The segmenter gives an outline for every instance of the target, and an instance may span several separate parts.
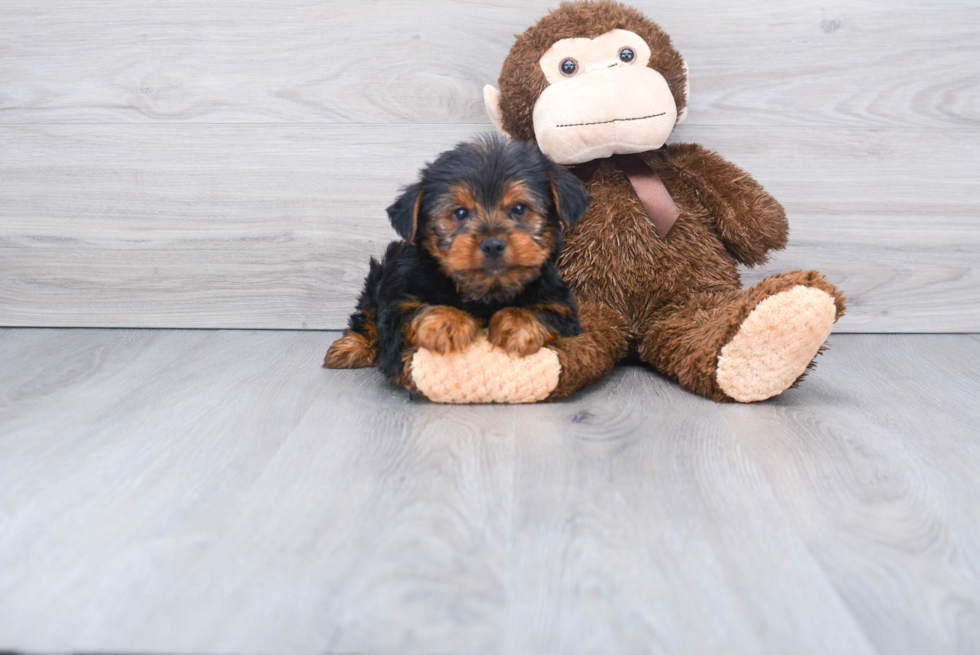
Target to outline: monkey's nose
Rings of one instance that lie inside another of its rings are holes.
[[[491,237],[482,241],[480,248],[484,255],[489,258],[494,259],[501,257],[506,249],[506,242],[504,239],[497,237]]]

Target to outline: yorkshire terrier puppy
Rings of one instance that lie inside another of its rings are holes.
[[[542,155],[535,145],[489,136],[444,153],[421,171],[420,180],[404,189],[401,196],[386,210],[392,225],[403,240],[390,243],[380,265],[373,257],[363,290],[343,336],[331,346],[324,361],[324,368],[358,368],[378,365],[388,379],[398,380],[412,355],[421,347],[443,354],[464,350],[485,326],[491,343],[519,357],[533,354],[554,338],[581,334],[576,301],[559,274],[556,261],[563,234],[585,213],[591,198],[577,177]]]

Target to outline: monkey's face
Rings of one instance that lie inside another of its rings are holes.
[[[533,111],[534,132],[539,147],[554,160],[563,164],[575,164],[616,154],[630,154],[656,149],[663,145],[677,121],[677,108],[666,79],[657,71],[648,66],[652,50],[640,36],[627,30],[614,29],[594,39],[572,38],[558,40],[541,58],[539,64],[549,84],[538,98]]]
[[[540,268],[554,253],[557,240],[557,224],[548,218],[548,202],[523,179],[511,178],[494,185],[481,184],[478,180],[466,180],[449,185],[434,201],[422,231],[422,244],[438,262],[443,273],[450,277],[464,293],[479,300],[505,300],[517,295],[524,286],[539,275]]]
[[[489,115],[497,127],[519,141],[535,140],[545,154],[560,164],[575,164],[619,154],[632,154],[661,148],[677,122],[684,118],[688,106],[687,67],[666,33],[636,9],[608,0],[564,3],[518,37],[506,60],[499,80],[500,92],[488,85],[483,92]]]

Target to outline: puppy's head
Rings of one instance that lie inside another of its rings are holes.
[[[582,183],[564,168],[551,162],[531,143],[508,141],[498,136],[487,136],[444,153],[422,171],[420,181],[406,188],[400,198],[387,210],[392,225],[403,238],[427,250],[438,262],[443,273],[453,279],[462,292],[477,300],[505,301],[517,295],[525,285],[538,277],[542,265],[557,254],[562,234],[576,223],[587,209],[590,198]]]

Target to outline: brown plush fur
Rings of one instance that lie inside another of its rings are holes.
[[[594,199],[587,214],[568,235],[559,259],[559,269],[578,297],[584,335],[553,341],[562,366],[561,380],[549,399],[558,400],[603,376],[631,350],[691,391],[719,401],[730,400],[715,380],[719,353],[754,308],[767,297],[798,285],[818,288],[833,296],[838,317],[844,312],[844,299],[840,292],[814,271],[795,271],[772,276],[749,290],[742,290],[737,266],[764,264],[770,251],[785,247],[789,229],[783,208],[747,173],[697,144],[675,144],[640,156],[658,174],[680,210],[680,217],[665,238],[659,238],[625,174],[607,160],[600,164],[586,186]],[[627,29],[645,37],[653,53],[650,65],[666,77],[680,112],[685,107],[683,62],[663,31],[637,11],[610,1],[565,3],[519,37],[505,63],[499,80],[504,129],[518,140],[533,140],[532,110],[547,83],[537,61],[556,40],[577,37],[594,38],[614,28]]]
[[[559,339],[548,345],[557,352],[562,370],[558,385],[547,399],[554,401],[563,399],[572,393],[593,383],[605,376],[614,364],[627,355],[629,340],[627,321],[619,314],[605,305],[580,301],[579,308],[580,321],[584,331],[581,335]]]
[[[615,347],[598,351],[611,356],[602,362],[594,353],[586,366],[595,373],[583,376],[565,362],[582,360],[582,354],[562,351],[571,350],[591,337],[584,309],[586,302],[605,305],[625,321],[629,343],[639,356],[695,393],[720,401],[729,400],[714,379],[720,349],[732,338],[743,320],[762,299],[798,284],[822,289],[834,297],[839,317],[844,311],[843,296],[817,272],[796,271],[773,276],[749,290],[742,291],[737,264],[755,265],[766,261],[768,251],[784,247],[789,232],[783,209],[751,176],[699,145],[681,143],[642,156],[645,162],[658,173],[680,210],[679,218],[665,240],[658,237],[625,174],[609,162],[602,163],[586,186],[594,198],[590,210],[569,234],[559,260],[560,271],[578,296],[585,335],[556,343],[563,368],[562,380],[551,399],[559,399],[575,387],[571,378],[591,381],[606,373],[622,355]],[[603,330],[615,340],[616,329]]]
[[[668,305],[652,313],[645,323],[647,328],[637,346],[641,358],[677,380],[687,389],[718,401],[730,400],[718,387],[716,380],[718,353],[733,337],[750,312],[765,298],[800,285],[821,289],[834,297],[838,319],[844,312],[844,298],[836,288],[815,271],[792,271],[771,276],[750,289],[697,293],[687,298],[683,304]]]

